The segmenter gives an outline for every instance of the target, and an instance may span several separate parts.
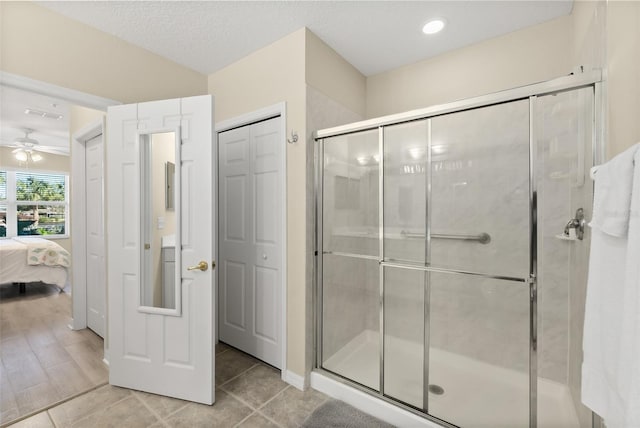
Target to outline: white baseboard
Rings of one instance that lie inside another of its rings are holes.
[[[288,370],[282,371],[282,380],[300,390],[303,391],[308,387],[308,384],[305,377],[299,375]]]
[[[377,398],[316,372],[311,372],[311,387],[316,390],[342,401],[362,411],[378,418],[388,423],[398,427],[417,428],[421,427],[428,428],[442,428],[437,424]]]

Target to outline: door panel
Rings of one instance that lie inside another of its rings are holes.
[[[220,245],[221,262],[225,269],[220,269],[220,339],[277,367],[281,367],[282,359],[281,345],[283,276],[282,267],[282,197],[282,138],[280,128],[281,118],[276,118],[219,133],[221,199]]]
[[[266,340],[276,342],[278,337],[277,324],[277,314],[271,309],[278,306],[277,298],[279,297],[277,280],[278,276],[277,270],[263,267],[255,266],[255,286],[254,306],[256,309],[254,320],[255,321],[254,330],[256,335]]]
[[[224,271],[220,273],[224,280],[223,284],[233,284],[233,286],[225,287],[225,294],[224,323],[246,331],[245,316],[245,309],[246,281],[245,279],[246,263],[239,263],[227,260],[224,260]]]
[[[225,177],[225,185],[223,195],[226,203],[225,212],[226,225],[225,229],[225,239],[234,241],[245,242],[246,238],[245,224],[244,217],[245,219],[246,175]]]
[[[214,305],[214,279],[211,268],[204,271],[186,269],[203,261],[210,264],[214,258],[213,243],[215,239],[215,208],[211,198],[215,177],[212,137],[212,96],[203,96],[112,107],[108,113],[108,207],[109,241],[109,313],[110,383],[116,385],[207,404],[214,402],[214,366],[213,335],[215,318]],[[176,211],[181,237],[180,263],[174,267],[180,272],[181,290],[176,299],[177,311],[140,307],[141,239],[140,184],[140,159],[137,132],[150,133],[179,128],[181,186],[175,190],[180,195],[181,209]]]

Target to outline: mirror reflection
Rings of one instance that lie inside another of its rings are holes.
[[[141,196],[141,223],[142,239],[141,270],[141,306],[169,309],[176,309],[176,295],[178,291],[176,285],[177,242],[176,237],[177,228],[176,209],[177,205],[175,188],[177,172],[175,172],[176,156],[176,132],[171,132],[140,134]]]

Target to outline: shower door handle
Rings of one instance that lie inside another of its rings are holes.
[[[584,212],[583,208],[578,208],[575,213],[575,217],[569,220],[564,229],[563,236],[568,237],[570,236],[570,229],[574,229],[576,234],[576,238],[583,241],[584,235],[584,227],[586,222],[584,218]]]

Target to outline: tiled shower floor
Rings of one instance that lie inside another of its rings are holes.
[[[529,426],[528,394],[529,382],[528,374],[495,366],[463,356],[432,348],[430,354],[429,384],[441,386],[444,390],[443,395],[429,393],[429,414],[462,427],[525,428]],[[385,394],[417,407],[422,407],[422,350],[419,344],[392,337],[385,337],[385,349],[393,350],[385,355]],[[328,359],[323,366],[327,369],[378,390],[379,379],[378,334],[368,329],[355,338]],[[568,388],[556,382],[541,380],[538,385],[538,428],[579,428]]]

